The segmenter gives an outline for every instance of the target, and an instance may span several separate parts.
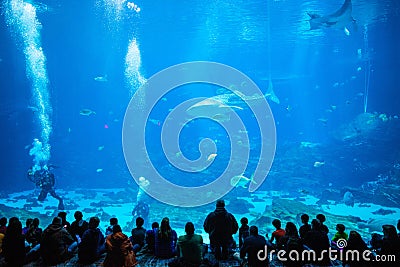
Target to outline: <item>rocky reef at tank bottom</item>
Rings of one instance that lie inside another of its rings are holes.
[[[388,117],[384,115],[366,113],[358,116],[331,134],[335,137],[333,144],[314,143],[306,141],[278,144],[277,153],[271,170],[261,189],[250,195],[247,188],[237,187],[224,197],[228,210],[234,214],[239,221],[241,217],[247,217],[251,225],[258,225],[262,234],[273,231],[271,223],[274,218],[279,218],[283,224],[289,221],[299,224],[299,216],[303,213],[308,213],[312,217],[319,213],[325,214],[327,218],[326,224],[333,233],[337,223],[344,223],[349,230],[358,230],[367,241],[372,232],[381,232],[381,224],[395,224],[400,217],[400,153],[396,146],[400,140],[400,120],[396,117]],[[88,189],[77,188],[55,189],[63,198],[68,221],[74,221],[73,215],[76,210],[82,211],[85,219],[97,215],[101,220],[100,229],[105,229],[111,217],[117,217],[124,232],[129,233],[135,224],[131,213],[136,200],[137,186],[131,184],[124,188]],[[27,218],[38,217],[41,221],[41,226],[45,227],[58,212],[57,207],[58,202],[50,196],[43,202],[37,202],[38,190],[32,190],[21,192],[1,192],[0,215],[7,217],[17,216],[24,222]],[[209,237],[203,230],[203,223],[207,214],[215,208],[214,203],[199,207],[189,208],[176,207],[163,204],[145,195],[145,200],[150,206],[150,214],[146,224],[148,228],[153,221],[160,221],[165,216],[170,217],[171,225],[180,234],[184,234],[184,226],[187,221],[193,221],[197,233],[203,235],[206,243]]]

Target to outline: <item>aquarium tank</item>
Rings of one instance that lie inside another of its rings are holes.
[[[215,210],[216,201],[223,198],[227,211],[233,214],[240,226],[240,218],[247,217],[249,226],[257,226],[260,235],[270,237],[275,228],[271,221],[279,219],[284,230],[287,222],[302,226],[301,215],[308,214],[311,222],[319,214],[325,214],[329,240],[335,236],[337,223],[345,225],[347,233],[357,231],[368,245],[373,233],[382,234],[382,225],[397,226],[400,216],[400,36],[400,2],[395,0],[256,0],[240,1],[216,0],[194,1],[93,0],[79,1],[45,0],[0,0],[0,86],[1,160],[0,217],[18,217],[24,226],[27,218],[39,218],[43,230],[61,210],[67,213],[67,221],[74,221],[74,211],[81,211],[86,222],[94,215],[100,218],[100,229],[104,232],[111,218],[117,218],[124,232],[129,236],[138,215],[138,206],[145,205],[145,229],[167,216],[178,236],[185,234],[185,224],[190,221],[206,243],[211,243],[203,225],[208,214]],[[238,242],[238,232],[232,236]]]

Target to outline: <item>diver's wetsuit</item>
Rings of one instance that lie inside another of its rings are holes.
[[[134,208],[132,212],[132,215],[135,217],[142,217],[145,221],[146,223],[149,213],[149,205],[141,201],[139,201],[139,202]]]
[[[38,201],[44,201],[48,194],[49,192],[52,197],[53,197],[59,200],[58,210],[59,209],[64,209],[63,201],[61,197],[57,195],[54,189],[55,181],[54,174],[50,173],[50,171],[41,169],[42,170],[38,170],[33,173],[31,169],[28,172],[28,179],[33,182],[35,183],[35,185],[40,187],[41,191],[38,197]]]

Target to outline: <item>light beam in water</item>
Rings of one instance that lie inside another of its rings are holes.
[[[365,73],[364,92],[364,113],[368,112],[367,111],[368,103],[369,85],[370,86],[371,66],[370,55],[369,46],[368,33],[368,29],[367,25],[364,25],[364,33],[363,31],[364,37],[364,52],[366,56],[365,61]]]

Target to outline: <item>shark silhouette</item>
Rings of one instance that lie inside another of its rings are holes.
[[[307,13],[311,19],[309,20],[310,26],[310,30],[326,28],[334,27],[337,28],[345,29],[345,31],[348,31],[346,27],[350,24],[353,24],[355,27],[355,20],[352,16],[352,5],[351,0],[345,0],[345,1],[341,8],[332,14],[326,16],[322,16],[318,14]]]

